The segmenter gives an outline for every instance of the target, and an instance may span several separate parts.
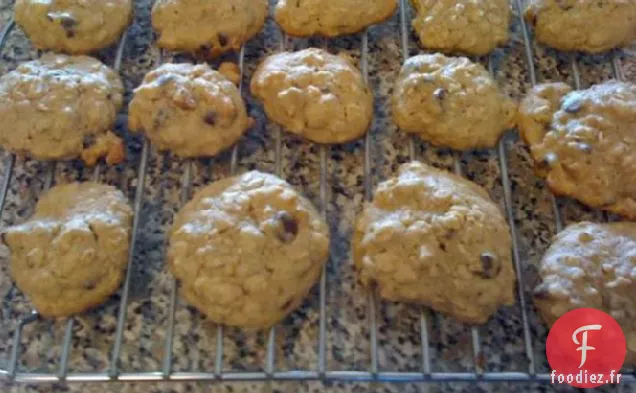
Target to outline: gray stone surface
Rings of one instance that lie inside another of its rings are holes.
[[[169,309],[171,278],[164,265],[165,234],[175,212],[180,208],[184,161],[151,151],[134,260],[120,366],[123,372],[161,370]],[[349,250],[352,223],[364,200],[364,143],[360,141],[330,148],[328,156],[328,216],[333,234],[332,257],[328,266],[326,301],[327,334],[326,359],[329,370],[369,370],[371,363],[367,295],[354,278]],[[471,329],[449,318],[430,313],[428,320],[433,371],[473,371],[475,360],[487,371],[528,371],[519,305],[502,308],[489,323],[478,328],[483,352],[473,360]],[[336,383],[238,383],[218,385],[187,383],[110,384],[31,387],[0,385],[0,389],[13,391],[142,392],[287,392],[332,390],[339,392],[550,392],[572,391],[549,386],[494,384],[403,385]],[[400,164],[409,160],[409,138],[394,127],[387,108],[392,85],[402,61],[399,36],[399,19],[397,15],[387,22],[369,29],[369,79],[377,97],[370,147],[373,185],[392,174]],[[548,191],[533,173],[526,148],[511,133],[506,144],[513,193],[514,215],[519,243],[525,297],[536,282],[536,264],[556,230]],[[421,370],[420,309],[416,306],[382,303],[378,309],[378,367],[384,371],[416,371]],[[120,295],[115,295],[105,306],[75,319],[69,365],[70,372],[98,372],[109,368]],[[275,370],[318,369],[319,295],[316,288],[302,307],[276,329]],[[173,371],[214,371],[216,327],[205,321],[200,314],[180,302],[176,309]],[[20,345],[19,371],[56,372],[66,321],[40,320],[25,327]],[[156,65],[158,51],[153,45],[149,18],[150,0],[138,0],[135,22],[130,29],[121,71],[127,90],[127,99],[149,69]],[[319,205],[319,147],[283,133],[282,176]],[[40,192],[50,165],[18,158],[1,225],[9,225],[28,217]],[[274,173],[276,127],[267,121],[260,105],[243,91],[256,124],[239,146],[239,172],[254,168]],[[29,303],[12,285],[8,270],[7,249],[0,246],[0,368],[5,368],[16,323],[31,311]],[[267,333],[225,329],[223,368],[227,371],[262,371],[266,360]],[[492,56],[497,80],[508,93],[518,99],[530,86],[520,25],[516,16],[511,42]],[[466,176],[489,189],[493,198],[504,208],[498,157],[493,150],[462,155],[461,160]],[[142,140],[138,135],[128,135],[123,113],[118,130],[127,137],[129,161],[119,166],[102,170],[102,181],[121,187],[133,201],[139,180],[137,176]],[[539,80],[563,80],[574,84],[570,57],[539,47],[533,48]],[[260,59],[280,49],[280,35],[274,20],[269,20],[264,31],[246,46],[245,87]],[[13,31],[0,60],[1,73],[38,55],[20,30]],[[229,153],[213,159],[194,161],[194,190],[231,172]],[[327,46],[332,52],[345,52],[359,60],[361,39],[360,35],[333,40],[290,40],[288,47]],[[578,58],[583,87],[612,77],[607,56]],[[540,373],[549,370],[544,355],[545,330],[530,303],[528,307],[535,359]],[[55,173],[55,183],[90,179],[93,173],[78,162],[58,163]],[[416,143],[418,159],[452,170],[455,154]],[[562,200],[562,214],[566,222],[595,219],[596,213],[570,200]],[[0,23],[5,24],[11,17],[13,0],[0,0]],[[626,77],[636,81],[636,62],[624,58]],[[112,65],[114,49],[96,55]],[[636,388],[624,386],[605,390],[628,393]],[[410,55],[420,50],[411,34]],[[7,153],[1,152],[3,177]]]

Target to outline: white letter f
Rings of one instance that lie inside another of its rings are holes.
[[[588,350],[595,350],[595,348],[591,346],[587,346],[588,335],[587,331],[592,330],[601,330],[602,325],[585,325],[575,330],[572,336],[572,339],[574,343],[581,346],[577,348],[577,351],[581,351],[581,362],[578,368],[582,368],[586,361],[586,354]],[[582,337],[582,343],[578,342],[577,336],[579,332],[583,332]]]

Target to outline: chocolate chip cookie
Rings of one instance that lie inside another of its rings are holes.
[[[296,52],[283,52],[268,57],[256,70],[251,83],[251,92],[258,98],[262,100],[268,117],[291,132],[318,143],[341,143],[357,139],[366,133],[373,117],[373,95],[361,74],[347,58],[331,54],[323,49],[310,48]]]
[[[482,65],[474,63],[464,57],[447,57],[441,54],[426,54],[412,57],[405,62],[398,77],[392,98],[392,116],[398,127],[407,132],[415,134],[434,145],[463,150],[494,147],[505,130],[514,126],[516,105],[500,91],[496,83]]]
[[[18,288],[28,297],[41,315],[49,317],[67,316],[79,313],[102,304],[109,296],[117,290],[125,273],[128,259],[129,239],[133,213],[124,194],[114,187],[95,183],[73,183],[53,187],[41,197],[31,218],[22,224],[10,227],[3,232],[2,239],[11,252],[10,270]]]
[[[158,35],[157,43],[160,47],[172,50],[190,52],[205,56],[217,56],[230,51],[239,49],[243,44],[258,33],[263,28],[268,12],[268,5],[267,0],[157,0],[152,9],[152,25]]]
[[[252,171],[242,175],[218,181],[197,192],[193,199],[176,215],[170,237],[168,260],[170,270],[181,283],[181,293],[185,300],[207,315],[210,320],[221,324],[253,328],[264,328],[275,324],[300,305],[318,278],[329,253],[329,233],[327,225],[309,201],[294,190],[289,184],[273,175]]]
[[[129,106],[129,129],[143,132],[159,150],[169,150],[181,157],[213,156],[233,145],[251,125],[252,121],[247,115],[246,107],[237,86],[222,73],[214,70],[205,64],[195,65],[183,63],[179,64],[165,64],[147,74],[142,83],[134,92],[134,97]]]
[[[560,50],[571,51],[575,50],[596,53],[606,51],[613,48],[626,46],[636,39],[636,1],[632,0],[531,0],[525,12],[525,18],[533,26],[537,40],[544,44]]]
[[[508,39],[511,14],[509,0],[475,0],[467,1],[445,0],[411,0],[412,5],[416,12],[413,24],[421,43],[425,48],[450,52],[461,52],[473,55],[483,55],[487,54],[497,47],[506,43]]]
[[[570,87],[561,83],[540,84],[529,93],[520,106],[518,123],[522,137],[529,145],[539,175],[545,177],[548,185],[558,195],[570,196],[591,207],[610,211],[631,218],[636,218],[636,86],[630,83],[609,81],[581,91],[572,91]]]
[[[80,54],[87,53],[110,46],[118,40],[131,21],[133,12],[133,0],[15,0],[15,21],[25,32],[38,49],[49,49],[74,54]]]
[[[7,150],[20,154],[27,154],[34,158],[45,160],[79,158],[83,151],[106,136],[113,126],[123,99],[123,85],[118,75],[108,67],[92,57],[46,54],[39,59],[21,64],[17,69],[6,74],[0,78],[0,117],[7,126],[0,133],[0,145]],[[123,146],[120,140],[112,147],[123,151]]]
[[[284,31],[293,36],[307,37],[316,35],[330,37],[356,33],[371,25],[383,22],[394,14],[398,4],[398,0],[338,0],[334,1],[314,0],[278,0],[275,12],[275,19]]]
[[[376,285],[381,297],[393,301],[419,303],[468,323],[485,323],[500,305],[514,304],[515,276],[511,260],[511,239],[509,229],[503,216],[484,189],[463,178],[418,162],[401,165],[397,176],[379,184],[372,202],[366,204],[356,223],[352,242],[354,262],[361,280],[364,285]]]
[[[561,316],[569,311],[580,308],[595,308],[610,314],[620,325],[627,341],[626,365],[636,365],[636,302],[633,297],[636,292],[636,223],[629,222],[605,224],[584,222],[569,226],[557,235],[541,262],[539,272],[542,282],[534,289],[534,301],[543,320],[550,326]]]

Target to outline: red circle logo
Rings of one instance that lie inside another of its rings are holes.
[[[566,313],[557,320],[549,331],[546,344],[546,353],[548,361],[552,369],[551,378],[553,383],[566,383],[577,388],[593,388],[609,383],[617,383],[616,376],[623,365],[626,354],[626,340],[620,325],[609,315],[599,310],[591,308],[581,308]]]

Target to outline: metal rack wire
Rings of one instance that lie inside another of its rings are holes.
[[[378,311],[375,291],[368,291],[370,362],[368,370],[332,370],[328,367],[326,354],[327,348],[326,265],[323,269],[319,285],[319,319],[318,360],[315,369],[306,370],[277,371],[275,367],[276,327],[270,329],[267,338],[266,356],[262,372],[225,371],[223,367],[224,353],[223,345],[224,331],[223,326],[216,326],[216,348],[214,369],[207,372],[173,371],[173,349],[178,286],[174,279],[170,287],[168,322],[161,369],[139,372],[121,372],[119,366],[130,291],[131,274],[138,237],[140,212],[144,202],[144,193],[151,144],[144,138],[138,170],[134,202],[134,216],[126,278],[122,287],[113,347],[110,356],[110,367],[104,372],[69,372],[69,359],[73,334],[74,319],[69,319],[65,328],[61,354],[56,373],[21,372],[18,365],[21,334],[24,326],[39,320],[38,314],[34,311],[22,319],[14,331],[12,347],[7,369],[0,369],[0,379],[24,383],[123,381],[189,381],[193,380],[220,381],[293,380],[411,382],[549,382],[550,374],[537,372],[528,312],[528,303],[525,297],[519,247],[518,231],[515,224],[511,182],[509,175],[506,138],[502,138],[493,154],[497,155],[501,178],[506,216],[512,232],[512,253],[518,286],[518,303],[523,326],[524,348],[528,363],[527,371],[486,372],[477,360],[482,353],[479,328],[473,327],[471,331],[474,370],[470,372],[436,372],[432,366],[428,327],[431,312],[423,307],[420,312],[421,368],[419,372],[382,371],[379,366],[378,345]],[[319,145],[320,167],[320,210],[323,217],[328,218],[327,198],[329,146]],[[370,131],[364,138],[364,200],[371,200],[373,187],[371,148],[374,135]],[[400,0],[400,45],[404,62],[409,57],[408,0]],[[15,155],[10,155],[5,162],[5,172],[0,188],[0,215],[4,209],[16,161]],[[520,17],[530,81],[533,86],[537,83],[531,40],[527,25]],[[180,203],[184,204],[192,197],[193,161],[185,161]],[[360,67],[365,81],[369,80],[369,44],[367,30],[361,33]],[[275,133],[275,173],[282,176],[282,129],[277,127]],[[119,44],[113,68],[119,72],[127,39],[125,33]],[[613,53],[611,63],[614,78],[623,79],[620,59]],[[232,176],[238,172],[239,147],[235,146],[232,150],[230,168]],[[556,229],[561,230],[563,226],[557,198],[552,196]],[[573,56],[571,64],[575,87],[580,89],[580,77],[577,60]],[[48,166],[44,187],[45,191],[52,185],[55,173],[55,163]],[[241,79],[239,89],[243,88],[245,49],[241,48],[238,58]],[[1,52],[15,23],[9,22],[0,37]],[[409,155],[412,160],[417,159],[417,141],[410,138]],[[462,175],[461,155],[454,159],[455,173]],[[636,375],[623,375],[623,383],[636,383]],[[281,33],[280,49],[285,50],[288,37]],[[519,15],[521,10],[520,0],[513,0]],[[92,179],[99,180],[100,171],[98,166]],[[160,52],[159,64],[164,60]],[[491,60],[488,69],[493,72]]]

